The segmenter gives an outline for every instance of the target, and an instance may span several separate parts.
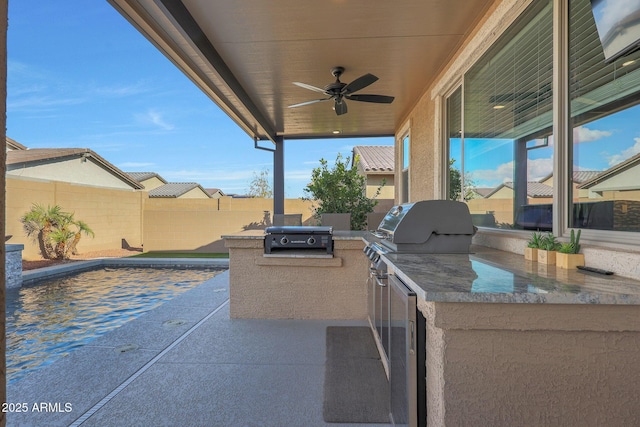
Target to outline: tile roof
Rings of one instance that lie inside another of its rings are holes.
[[[547,185],[543,184],[539,182],[531,181],[527,183],[527,193],[528,197],[536,198],[537,197],[553,197],[553,188]],[[505,182],[497,187],[490,193],[485,197],[489,197],[495,193],[502,188],[505,187],[509,188],[513,190],[514,187],[513,182]]]
[[[183,183],[168,183],[161,186],[153,189],[149,191],[149,198],[177,198],[190,191],[196,188],[200,188],[205,196],[211,197],[209,193],[197,183],[189,182]]]
[[[93,151],[87,148],[35,148],[37,149],[17,150],[11,150],[7,152],[6,164],[8,170],[16,169],[22,164],[41,163],[53,160],[64,160],[70,158],[91,158],[96,163],[131,186],[136,189],[141,189],[144,187],[128,175]]]
[[[573,171],[573,182],[577,184],[581,184],[582,183],[590,180],[603,172],[601,171],[581,170],[579,171]],[[542,182],[547,180],[553,176],[553,173],[551,173],[538,180],[538,182]]]
[[[353,149],[354,156],[359,155],[361,165],[365,172],[370,172],[385,173],[394,171],[394,146],[355,146]]]
[[[128,175],[133,179],[138,182],[141,182],[155,177],[159,179],[161,181],[166,184],[168,182],[167,181],[163,179],[160,175],[154,172],[127,172]]]
[[[604,171],[599,172],[599,174],[586,181],[581,184],[578,188],[589,188],[596,184],[605,180],[623,171],[632,167],[636,167],[636,165],[640,163],[640,153],[639,153],[631,157]]]
[[[485,197],[491,193],[494,189],[495,188],[487,188],[481,187],[477,187],[470,190],[473,191],[483,197]]]
[[[205,188],[205,191],[212,195],[219,193],[223,196],[226,194],[220,189],[218,188]]]

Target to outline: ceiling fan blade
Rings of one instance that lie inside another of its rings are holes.
[[[324,89],[320,88],[314,86],[299,82],[293,82],[293,84],[306,89],[321,93],[326,93],[326,91]]]
[[[339,100],[341,101],[336,100],[334,105],[334,109],[337,115],[342,115],[347,113],[347,106],[345,101],[343,100]]]
[[[378,80],[378,77],[368,73],[360,77],[348,84],[340,91],[344,94],[350,94],[366,87]]]
[[[368,95],[362,94],[360,95],[356,94],[354,95],[346,95],[344,96],[350,100],[353,100],[362,102],[379,103],[392,103],[395,98],[391,96],[377,95]]]
[[[331,100],[332,98],[330,97],[328,98],[318,99],[305,102],[288,106],[288,108],[293,108],[316,103]]]

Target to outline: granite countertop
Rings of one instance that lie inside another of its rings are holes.
[[[568,304],[595,304],[640,305],[640,282],[614,275],[608,276],[595,273],[586,273],[576,270],[566,270],[525,260],[523,256],[490,248],[471,246],[472,254],[400,254],[390,253],[383,256],[394,273],[423,300],[439,302],[525,303]]]

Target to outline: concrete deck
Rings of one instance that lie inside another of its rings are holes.
[[[98,338],[57,361],[8,386],[8,403],[25,403],[26,413],[7,413],[7,426],[228,426],[365,426],[365,424],[326,424],[322,417],[326,327],[336,325],[363,325],[365,322],[343,321],[259,320],[229,319],[228,295],[229,273],[225,272],[113,331]]]

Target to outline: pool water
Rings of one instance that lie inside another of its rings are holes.
[[[6,349],[7,379],[10,383],[21,378],[29,372],[48,364],[105,333],[112,330],[213,277],[222,271],[218,269],[192,269],[136,268],[107,268],[79,273],[72,276],[47,280],[20,288],[7,290],[6,303]]]

